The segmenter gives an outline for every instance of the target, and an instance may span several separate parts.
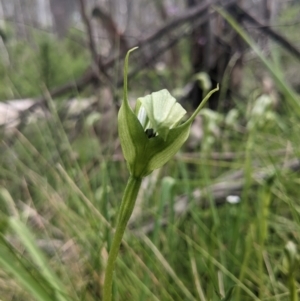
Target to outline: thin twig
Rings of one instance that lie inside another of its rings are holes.
[[[232,13],[237,16],[235,17],[240,17],[245,20],[257,26],[256,28],[272,38],[275,41],[280,44],[293,55],[299,60],[300,60],[300,50],[299,50],[290,42],[283,36],[279,33],[266,24],[258,20],[243,9],[238,5],[234,3]]]

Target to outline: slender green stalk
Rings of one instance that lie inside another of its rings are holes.
[[[293,274],[291,274],[290,276],[289,274],[288,281],[288,285],[290,296],[290,301],[298,301],[298,295],[296,287],[295,279]]]
[[[119,213],[118,218],[116,229],[109,254],[108,260],[105,273],[105,277],[103,295],[103,301],[111,301],[112,295],[112,291],[113,273],[121,242],[129,219],[132,213],[139,190],[142,182],[142,178],[138,178],[130,176],[126,186],[121,205]]]

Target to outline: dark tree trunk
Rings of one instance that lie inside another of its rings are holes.
[[[219,99],[220,95],[219,93],[214,93],[209,102],[209,107],[215,110],[219,108],[222,110],[228,110],[232,105],[230,101],[230,93],[232,89],[238,90],[241,81],[242,65],[242,54],[244,47],[241,39],[223,20],[219,15],[195,29],[191,36],[191,61],[194,74],[201,72],[206,72],[209,76],[214,88],[218,83],[221,84],[227,67],[231,61],[232,57],[235,56],[234,65],[230,66],[231,68],[229,84],[225,94],[225,99]],[[198,83],[196,81],[188,97],[194,107],[197,107],[203,97],[203,92]],[[191,7],[207,0],[187,0],[188,7]]]

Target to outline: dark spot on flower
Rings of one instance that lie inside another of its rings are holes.
[[[156,136],[156,132],[155,134],[154,129],[149,128],[151,129],[146,129],[146,131],[145,132],[148,138],[152,138]]]

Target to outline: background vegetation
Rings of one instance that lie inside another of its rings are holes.
[[[275,44],[269,43],[269,53],[261,53],[257,44],[251,41],[245,60],[242,88],[232,95],[233,109],[224,113],[206,109],[201,113],[203,137],[191,153],[189,144],[166,166],[145,179],[142,193],[137,201],[137,208],[124,239],[117,265],[114,289],[115,300],[159,300],[163,301],[180,300],[273,300],[278,301],[297,300],[300,289],[299,248],[300,240],[299,171],[300,139],[300,113],[298,61]],[[104,141],[97,130],[97,122],[105,117],[104,112],[95,109],[91,114],[79,114],[70,119],[63,106],[71,97],[84,99],[92,93],[92,89],[77,93],[72,92],[63,99],[47,98],[47,116],[9,133],[1,132],[0,184],[0,300],[28,301],[33,300],[101,300],[103,274],[116,216],[128,175],[125,162],[120,157],[117,139],[113,133]],[[90,53],[77,42],[84,38],[82,33],[70,32],[68,37],[62,41],[44,34],[36,34],[32,46],[15,40],[12,35],[6,46],[8,56],[0,57],[0,100],[4,100],[38,96],[79,76],[86,68]],[[172,71],[167,67],[143,71],[129,82],[132,99],[137,96],[166,87],[174,94],[181,95],[190,73],[189,67],[185,63],[190,58],[186,39],[179,43],[182,72],[176,72],[176,86],[173,82]],[[300,8],[296,5],[281,12],[279,24],[296,22],[300,17],[294,12]],[[281,31],[296,42],[299,26],[295,23],[288,28],[280,27]],[[262,75],[272,83],[267,91],[262,84]],[[105,102],[101,89],[95,89],[100,101]],[[121,102],[116,85],[112,87],[116,99]]]

